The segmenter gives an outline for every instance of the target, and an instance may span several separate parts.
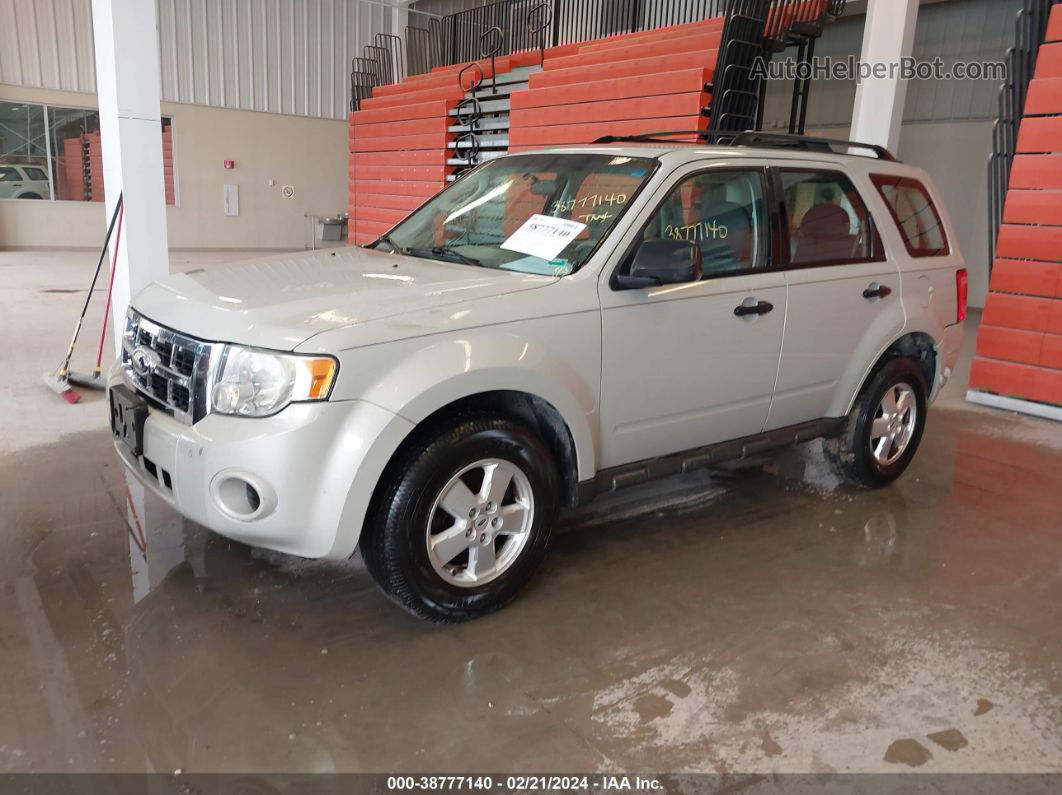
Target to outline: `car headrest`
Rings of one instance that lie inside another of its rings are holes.
[[[805,214],[799,228],[800,236],[804,238],[817,239],[833,239],[849,235],[850,227],[850,220],[848,215],[840,206],[828,203],[815,206]]]

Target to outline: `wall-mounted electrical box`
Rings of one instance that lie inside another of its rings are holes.
[[[225,184],[223,187],[223,200],[224,216],[233,217],[239,216],[239,200],[238,185],[234,184]]]

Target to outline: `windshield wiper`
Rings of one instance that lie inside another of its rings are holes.
[[[414,248],[408,249],[405,253],[415,256],[433,256],[439,258],[455,260],[467,265],[483,267],[483,263],[479,260],[464,254],[452,248],[441,246],[436,246],[430,249],[424,249]]]
[[[373,248],[377,248],[380,243],[385,243],[390,246],[393,252],[402,255],[406,255],[410,252],[393,241],[388,234],[384,234],[377,238],[377,239],[373,244]]]

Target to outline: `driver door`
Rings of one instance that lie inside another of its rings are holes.
[[[743,168],[691,166],[682,169],[658,192],[659,202],[644,227],[633,229],[619,250],[626,252],[617,269],[628,269],[639,244],[658,237],[696,241],[702,250],[704,273],[700,281],[639,289],[620,289],[610,271],[601,275],[600,290],[603,332],[601,410],[602,442],[601,467],[607,468],[760,433],[765,426],[774,390],[781,351],[787,298],[784,273],[770,271],[772,240],[765,167],[754,164]]]

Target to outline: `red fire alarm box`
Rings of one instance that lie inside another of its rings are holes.
[[[235,165],[235,160],[224,160],[224,169],[234,169]]]

